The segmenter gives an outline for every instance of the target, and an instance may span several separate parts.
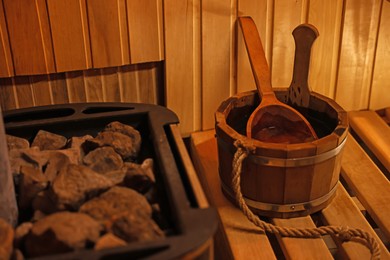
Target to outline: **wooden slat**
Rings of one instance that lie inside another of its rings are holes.
[[[82,71],[78,71],[74,72],[69,72],[65,74],[66,76],[66,82],[69,98],[69,102],[72,103],[85,102],[87,101],[85,84]]]
[[[319,36],[316,40],[313,45],[311,57],[309,79],[309,85],[313,92],[314,91],[323,94],[329,97],[334,98],[339,53],[342,23],[343,5],[346,2],[355,2],[353,1],[342,1],[344,0],[331,1],[313,0],[309,1],[308,14],[308,22],[314,25],[319,30]]]
[[[119,82],[119,86],[121,94],[121,101],[124,102],[139,102],[138,76],[137,75],[136,66],[123,66],[125,67],[120,67],[118,71]]]
[[[333,259],[333,258],[324,241],[320,238],[315,239],[293,238],[283,237],[277,236],[278,240],[287,259]],[[285,219],[273,219],[272,221],[275,225],[284,227],[297,228],[315,228],[316,226],[310,216],[295,218]]]
[[[164,47],[163,42],[163,23],[162,0],[151,0],[137,1],[127,0],[127,9],[130,43],[131,63],[135,63],[155,61],[160,61],[164,59],[164,55],[163,51]],[[180,38],[180,35],[176,36]]]
[[[388,251],[364,217],[357,206],[353,202],[342,185],[340,184],[335,197],[327,207],[322,210],[321,214],[324,218],[324,222],[329,225],[342,226],[352,228],[359,228],[368,232],[376,239],[379,244],[381,252],[381,259],[390,259],[390,256]],[[371,255],[368,249],[359,243],[353,242],[346,242],[341,245],[342,250],[341,253],[343,259],[369,259]]]
[[[14,74],[13,62],[12,59],[10,47],[9,43],[8,32],[6,24],[3,2],[0,2],[0,77],[6,77],[13,76]]]
[[[102,85],[106,102],[119,102],[121,99],[120,91],[119,86],[119,81],[117,72],[118,68],[117,67],[113,67],[111,68],[107,68],[103,70],[101,70],[102,76],[101,75],[102,81]]]
[[[15,89],[18,106],[18,108],[31,107],[35,105],[34,101],[34,97],[32,92],[32,88],[31,88],[29,76],[23,76],[19,77],[16,77],[13,81],[14,86],[15,84]]]
[[[390,1],[382,1],[383,4],[381,13],[380,14],[380,22],[378,34],[376,52],[374,70],[373,74],[372,85],[370,95],[370,101],[369,108],[373,110],[380,109],[390,106],[390,97],[388,93],[390,78],[390,74],[387,72],[390,71],[390,52],[389,48],[390,36]]]
[[[35,1],[11,0],[3,0],[7,22],[11,48],[13,57],[13,62],[15,69],[15,74],[20,75],[26,75],[47,73],[51,73],[55,71],[53,52],[51,43],[49,26],[45,3],[41,0]]]
[[[390,182],[376,166],[352,136],[350,134],[345,148],[342,161],[342,176],[367,211],[378,226],[390,240],[390,203]]]
[[[201,115],[201,101],[200,94],[201,94],[200,83],[200,4],[199,0],[189,2],[180,0],[166,0],[164,1],[165,51],[165,67],[166,79],[165,79],[167,107],[176,112],[180,120],[183,135],[188,135],[189,133],[200,129]]]
[[[385,166],[388,171],[390,171],[390,128],[380,117],[376,112],[369,110],[365,111],[353,111],[349,113],[350,124],[352,128],[381,162]]]
[[[139,94],[140,102],[147,103],[156,104],[157,102],[156,89],[156,68],[152,66],[150,65],[152,64],[138,64],[137,67],[138,80],[139,84],[138,86],[139,90]]]
[[[89,33],[87,17],[85,0],[73,0],[69,1],[51,0],[47,0],[47,6],[49,15],[54,52],[57,72],[87,69],[92,67],[91,54],[89,38]]]
[[[68,90],[66,84],[66,82],[65,73],[58,73],[54,74],[50,74],[49,77],[49,82],[52,94],[53,102],[53,104],[65,104],[69,103],[69,97]]]
[[[87,102],[101,102],[105,101],[105,99],[102,84],[101,73],[99,69],[91,69],[93,70],[88,70],[83,72],[84,85],[85,89],[86,97]]]
[[[105,0],[94,0],[92,1],[87,1],[88,16],[92,54],[93,67],[98,68],[123,65],[130,63],[129,55],[128,40],[127,29],[124,28],[128,25],[124,21],[126,9],[122,8],[125,0],[120,0],[110,1],[111,5]]]
[[[360,0],[358,1],[346,1],[346,5],[343,28],[343,36],[340,54],[340,60],[338,76],[336,99],[346,110],[356,110],[368,108],[370,86],[371,88],[372,73],[377,35],[380,10],[383,0]]]
[[[235,67],[234,51],[234,44],[233,40],[235,35],[234,24],[236,17],[233,6],[234,0],[211,0],[202,2],[202,88],[202,129],[212,129],[215,123],[214,118],[214,114],[221,102],[227,98],[236,91],[236,84],[233,71]]]
[[[272,75],[272,82],[273,86],[286,87],[290,85],[292,77],[293,66],[295,45],[294,44],[294,40],[292,34],[293,29],[301,23],[301,12],[303,8],[302,4],[302,0],[296,1],[275,1],[273,13],[273,30],[272,35],[273,39],[272,46],[272,61],[268,61]]]
[[[222,193],[219,180],[218,169],[217,148],[214,129],[209,131],[195,133],[191,135],[191,153],[194,165],[197,171],[204,190],[211,204],[217,208],[221,220],[221,224],[215,240],[218,245],[216,254],[225,254],[223,259],[245,259],[249,256],[254,259],[276,259],[272,248],[265,234],[261,233],[243,214],[240,209],[232,205]]]
[[[52,104],[52,97],[51,90],[49,82],[49,76],[47,75],[39,75],[32,77],[31,75],[30,80],[31,87],[32,93],[34,97],[34,105],[37,106],[48,105]]]
[[[1,109],[4,111],[18,108],[17,100],[17,96],[16,96],[12,78],[0,78],[0,101]]]

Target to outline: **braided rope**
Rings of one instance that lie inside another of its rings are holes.
[[[336,226],[324,226],[313,228],[290,228],[277,226],[263,221],[249,209],[245,201],[241,192],[241,185],[240,187],[241,180],[242,162],[256,148],[243,145],[238,139],[234,144],[238,148],[234,155],[233,162],[233,171],[232,186],[236,199],[242,211],[250,221],[264,231],[275,234],[278,234],[284,237],[305,238],[317,238],[327,234],[336,236],[343,242],[348,241],[352,241],[360,243],[367,247],[371,253],[371,259],[380,259],[380,250],[379,245],[373,236],[367,232],[361,229]]]

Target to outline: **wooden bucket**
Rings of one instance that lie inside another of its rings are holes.
[[[252,147],[256,149],[242,162],[241,183],[241,191],[248,206],[256,214],[269,217],[288,218],[308,215],[320,210],[329,204],[335,193],[339,178],[342,152],[348,132],[348,122],[347,113],[334,101],[322,95],[312,92],[311,95],[309,109],[303,110],[298,109],[309,121],[316,131],[319,139],[311,142],[295,144],[266,143],[247,138],[245,134],[246,123],[250,115],[259,103],[258,91],[250,91],[232,96],[221,104],[215,114],[216,123],[215,127],[218,147],[219,173],[223,192],[229,199],[235,202],[234,192],[232,188],[232,164],[237,148],[234,144],[238,139],[244,147]],[[275,89],[275,94],[280,101],[287,102],[287,89]]]

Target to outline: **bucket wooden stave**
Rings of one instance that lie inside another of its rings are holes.
[[[234,144],[238,139],[244,147],[252,147],[256,149],[243,161],[241,177],[241,185],[242,193],[247,204],[256,214],[269,217],[287,218],[308,215],[320,210],[329,204],[334,195],[339,178],[342,151],[346,140],[348,129],[348,123],[347,114],[335,101],[317,93],[311,93],[309,110],[301,110],[314,127],[320,139],[308,143],[290,144],[265,143],[257,140],[246,138],[245,133],[246,122],[251,113],[260,101],[256,90],[237,94],[222,103],[215,114],[216,125],[215,125],[218,148],[219,168],[219,174],[223,193],[235,203],[234,193],[232,187],[232,166],[233,158],[237,148]],[[275,89],[275,93],[281,102],[287,102],[287,89]]]

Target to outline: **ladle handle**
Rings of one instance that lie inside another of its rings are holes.
[[[251,17],[239,17],[238,19],[242,30],[243,36],[247,51],[254,76],[255,82],[259,93],[262,98],[266,95],[275,95],[272,89],[270,72],[269,67],[267,62],[262,44],[256,25]]]
[[[291,84],[289,88],[289,102],[295,105],[303,107],[309,107],[310,97],[310,89],[308,85],[308,77],[310,62],[310,58],[312,45],[315,40],[319,34],[317,29],[313,25],[307,24],[302,24],[295,28],[292,34],[294,38],[295,44],[295,55],[294,62],[293,75]]]

